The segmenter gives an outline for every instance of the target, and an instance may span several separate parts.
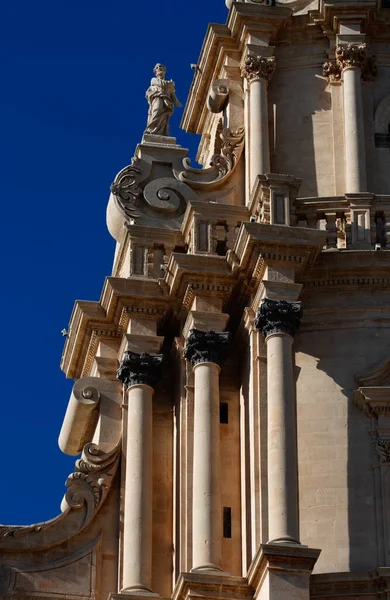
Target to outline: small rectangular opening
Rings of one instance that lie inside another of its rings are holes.
[[[228,424],[228,402],[220,402],[220,423],[223,424]]]
[[[231,507],[223,507],[223,537],[226,538],[230,538],[232,537],[231,530]]]

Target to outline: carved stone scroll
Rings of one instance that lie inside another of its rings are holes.
[[[229,98],[229,94],[228,79],[218,79],[212,83],[207,101],[207,106],[211,113],[218,113],[222,111],[225,107]]]
[[[0,549],[10,550],[23,549],[27,547],[31,550],[55,546],[62,543],[85,528],[100,509],[108,495],[119,463],[120,451],[120,444],[108,452],[101,451],[99,447],[92,443],[88,443],[84,447],[81,458],[76,461],[74,471],[68,478],[66,482],[67,489],[61,507],[63,514],[49,521],[27,526],[0,526]]]
[[[220,134],[221,144],[221,149],[220,154],[214,155],[211,159],[209,168],[205,169],[196,169],[191,167],[189,159],[185,158],[183,161],[184,170],[175,175],[179,181],[186,182],[194,188],[200,188],[210,186],[216,183],[221,183],[230,176],[238,164],[244,145],[244,126],[233,131],[227,128],[223,129]]]

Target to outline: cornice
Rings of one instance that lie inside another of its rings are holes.
[[[202,110],[205,104],[204,100],[212,82],[217,58],[222,46],[233,50],[236,49],[236,43],[232,40],[230,30],[226,25],[218,24],[209,24],[198,61],[197,66],[184,109],[180,127],[189,133],[203,133],[199,129],[199,121]]]
[[[253,284],[258,283],[263,276],[267,261],[277,261],[293,267],[297,278],[301,278],[304,272],[313,265],[326,240],[326,232],[308,228],[289,227],[277,225],[254,223],[242,223],[233,252],[227,258],[235,271],[239,269],[241,275],[251,279]]]
[[[220,290],[225,293],[224,289],[233,285],[235,279],[232,274],[231,269],[224,256],[220,256],[208,254],[188,254],[172,253],[168,264],[164,281],[171,297],[174,296],[177,301],[181,303],[187,292],[189,283],[192,286],[207,286],[209,291],[213,289]]]
[[[376,250],[341,250],[332,252],[322,252],[318,258],[314,268],[309,272],[305,273],[302,279],[306,291],[308,288],[327,287],[332,288],[335,286],[345,289],[358,289],[362,286],[376,288],[390,285],[390,253],[386,250],[374,251]]]
[[[94,302],[76,301],[70,320],[67,337],[61,361],[61,368],[69,378],[77,379],[82,375],[88,375],[98,343],[102,339],[121,339],[123,334],[126,330],[131,313],[146,315],[152,315],[158,320],[162,320],[172,305],[172,300],[168,298],[157,280],[151,279],[129,279],[108,277],[105,282],[100,301]]]
[[[241,222],[249,220],[249,211],[247,207],[243,206],[229,205],[212,202],[207,203],[200,201],[192,201],[188,203],[184,216],[181,231],[184,240],[187,240],[189,232],[193,225],[194,218],[197,217],[211,221],[221,220],[228,223]]]
[[[203,133],[203,124],[205,119],[206,103],[206,96],[213,81],[219,78],[219,72],[222,66],[224,56],[228,53],[237,52],[240,58],[250,35],[261,34],[270,41],[275,38],[276,33],[284,21],[291,16],[292,12],[290,8],[241,2],[234,2],[231,7],[226,25],[211,24],[208,29],[201,50],[196,70],[181,121],[181,128],[190,133]]]

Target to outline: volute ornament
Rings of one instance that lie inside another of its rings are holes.
[[[293,337],[300,325],[300,321],[303,314],[303,307],[301,302],[288,302],[284,300],[279,300],[263,299],[255,319],[255,327],[266,337],[275,333],[284,333]]]
[[[275,71],[276,65],[276,61],[275,57],[266,57],[252,54],[248,54],[244,60],[244,64],[241,70],[242,76],[247,79],[249,83],[263,79],[267,81],[270,81]]]

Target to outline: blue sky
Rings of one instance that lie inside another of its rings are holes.
[[[98,300],[105,278],[111,271],[115,243],[106,229],[105,212],[111,182],[118,171],[128,164],[145,126],[147,113],[145,94],[156,61],[168,65],[167,76],[175,80],[178,97],[184,105],[192,78],[190,63],[196,63],[208,22],[226,22],[227,11],[223,0],[183,0],[136,2],[129,0],[11,0],[0,7],[0,55],[2,90],[0,97],[0,197],[1,201],[0,246],[2,284],[0,298],[2,336],[0,344],[1,385],[0,408],[2,468],[2,493],[0,497],[0,524],[28,524],[56,517],[65,488],[64,483],[74,464],[74,459],[61,453],[56,442],[73,383],[58,369],[64,342],[60,331],[67,326],[75,299]],[[179,130],[182,108],[171,119],[171,134],[195,156],[198,139]]]

